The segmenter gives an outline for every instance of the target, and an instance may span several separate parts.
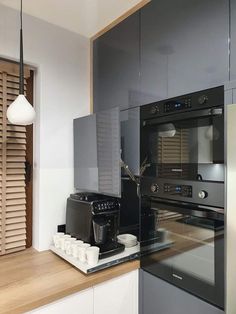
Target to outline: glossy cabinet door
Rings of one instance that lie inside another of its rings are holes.
[[[222,84],[229,79],[229,64],[228,47],[229,25],[229,0],[207,0],[203,1],[189,0],[153,0],[141,10],[141,91],[145,98],[145,102],[149,102],[208,88]]]
[[[139,176],[140,162],[140,108],[138,107],[136,108],[129,109],[120,112],[121,139],[121,150],[122,154],[121,155],[123,160],[128,166],[134,175]],[[123,170],[121,174],[127,175]]]
[[[95,114],[75,119],[74,122],[74,186],[77,190],[82,191],[99,193],[119,197],[121,194],[121,180],[120,157],[120,115],[119,108],[113,108],[113,109],[101,111]]]
[[[144,271],[140,271],[140,314],[155,314],[153,313],[162,314],[198,314],[202,313],[207,314],[224,314],[224,311],[219,309],[176,287]]]
[[[230,2],[230,80],[236,80],[236,0],[229,0]]]
[[[101,284],[94,287],[94,314],[138,314],[138,270],[136,270]]]
[[[138,100],[139,94],[139,30],[139,12],[138,12],[130,16],[113,28],[95,40],[93,44],[93,96],[94,112],[115,107],[118,106],[121,110],[138,105],[139,104]]]

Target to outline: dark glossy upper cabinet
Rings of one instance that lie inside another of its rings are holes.
[[[129,108],[138,105],[139,89],[140,62],[139,53],[139,11],[127,18],[119,24],[94,41],[93,46],[93,94],[94,112],[118,106],[120,110]]]
[[[145,103],[165,98],[192,92],[221,84],[228,80],[229,76],[228,40],[229,32],[229,5],[228,0],[160,0],[153,0],[141,10],[141,93],[144,97]]]
[[[80,118],[74,120],[74,184],[75,188],[81,191],[93,192],[120,197],[121,193],[121,180],[120,157],[120,115],[119,108],[113,108],[113,109],[102,111],[98,113]]]
[[[236,0],[230,0],[230,42],[230,80],[236,80]]]

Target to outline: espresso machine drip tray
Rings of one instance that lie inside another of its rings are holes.
[[[113,255],[118,254],[124,251],[125,247],[124,245],[117,242],[111,242],[109,243],[98,245],[100,248],[99,259],[103,259],[109,257]]]

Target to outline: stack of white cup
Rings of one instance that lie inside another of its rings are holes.
[[[67,255],[72,256],[76,259],[83,263],[87,262],[89,266],[94,266],[98,263],[99,257],[99,251],[100,251],[99,247],[93,246],[92,247],[89,243],[85,243],[81,240],[77,240],[76,238],[70,236],[70,235],[59,232],[53,236],[53,238],[54,246],[64,251]]]

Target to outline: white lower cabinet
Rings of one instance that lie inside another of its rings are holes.
[[[138,314],[138,270],[136,270],[131,272],[110,280],[86,290],[77,293],[54,302],[31,311],[24,314]]]
[[[101,284],[94,287],[94,314],[138,314],[138,269],[129,273],[116,278]]]
[[[26,313],[27,314],[93,314],[93,288],[91,288],[74,294],[54,302],[34,310]]]

